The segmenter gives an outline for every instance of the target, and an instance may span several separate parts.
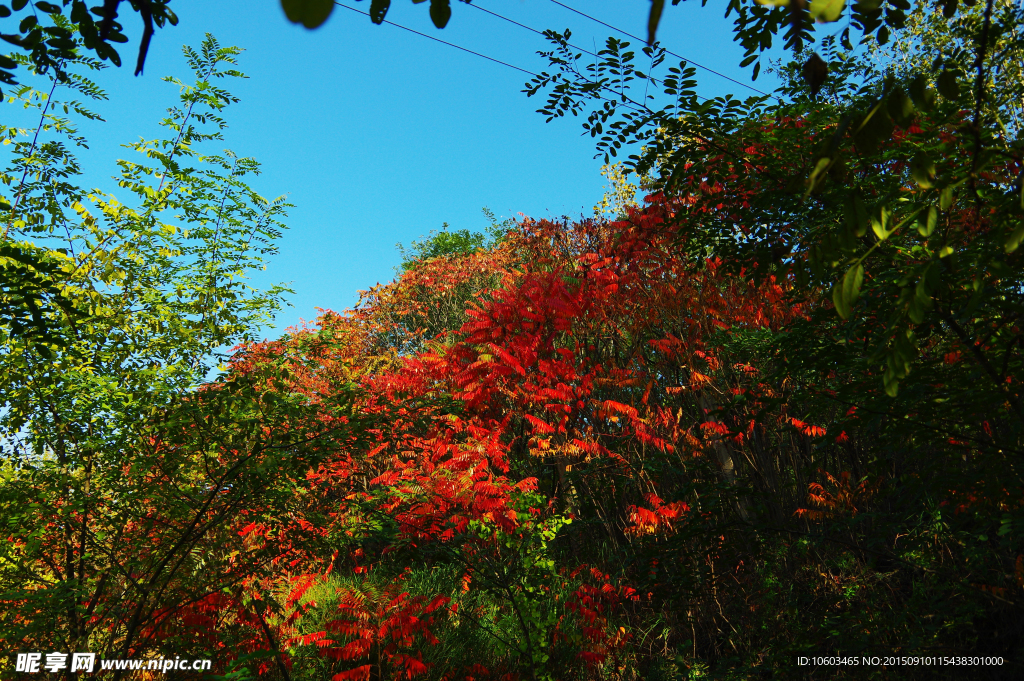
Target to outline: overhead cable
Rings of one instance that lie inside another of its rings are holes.
[[[412,29],[385,19],[382,23],[388,24],[423,37],[485,59],[530,75],[536,78],[542,78],[542,76],[531,71],[461,46]],[[369,13],[363,11],[334,0],[334,4],[365,16],[369,16]],[[632,108],[645,109],[648,107],[629,100],[620,103],[625,104]],[[596,98],[606,101],[615,101],[599,95],[595,95]],[[612,90],[613,94],[620,95],[613,90]]]
[[[674,52],[666,49],[667,53],[688,63],[696,67],[717,75],[738,85],[749,89],[762,95],[770,97],[773,96],[750,85],[737,80],[711,68],[707,67]],[[557,0],[550,0],[555,4],[633,39],[646,44],[646,41],[632,34],[585,13],[567,5]]]
[[[384,19],[382,23],[388,24],[423,37],[454,48],[502,65],[522,72],[535,77],[539,75],[528,70],[475,51],[469,49],[440,39],[425,33],[420,32],[402,25]],[[369,17],[369,13],[365,12],[344,4],[335,0],[334,4]]]

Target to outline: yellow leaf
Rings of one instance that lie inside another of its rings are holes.
[[[885,241],[893,232],[887,228],[890,211],[883,206],[878,216],[871,216],[871,225],[874,232],[879,241]]]
[[[1024,239],[1024,226],[1020,226],[1015,229],[1005,243],[1004,247],[1007,253],[1011,253],[1016,250]]]
[[[812,0],[810,6],[810,13],[812,17],[820,22],[833,22],[839,19],[845,6],[845,0]]]

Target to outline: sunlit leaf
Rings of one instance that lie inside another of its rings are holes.
[[[845,0],[811,0],[810,7],[810,13],[813,18],[821,22],[833,22],[839,19],[845,6]]]

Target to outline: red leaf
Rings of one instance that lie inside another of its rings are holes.
[[[368,681],[370,677],[372,665],[363,665],[347,671],[336,674],[332,677],[332,681]]]

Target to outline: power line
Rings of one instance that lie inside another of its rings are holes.
[[[547,38],[548,37],[546,33],[528,26],[475,4],[469,4],[469,6],[489,14],[495,17]],[[566,42],[566,46],[599,59],[601,55],[570,43]],[[664,81],[649,75],[649,80],[656,84],[663,83]],[[699,95],[695,95],[698,99],[706,101],[708,99]]]
[[[469,6],[489,14],[493,16],[542,36],[547,37],[545,33],[504,16],[475,4],[469,4]],[[572,44],[566,43],[569,47],[592,56],[596,58],[600,58],[598,54]]]
[[[746,83],[739,81],[709,67],[704,66],[694,61],[676,53],[666,49],[667,53],[697,67],[726,79],[742,87],[744,87],[765,96],[773,96],[768,93],[762,91]],[[550,0],[555,4],[604,26],[643,43],[647,43],[644,40],[623,30],[556,0]]]
[[[453,43],[448,42],[385,19],[380,22],[385,23],[402,29],[420,36],[474,55],[527,74],[537,78],[543,77],[533,72],[461,46]],[[601,100],[615,103],[619,100],[622,100],[618,103],[624,104],[635,110],[641,111],[645,110],[649,112],[651,111],[645,104],[641,104],[625,97],[607,86],[601,88],[610,90],[617,95],[616,99],[611,99],[592,92],[592,96]],[[635,39],[640,40],[640,39],[605,23],[591,17],[560,3],[555,0],[551,0],[558,4],[606,26],[614,30],[618,30],[624,34]],[[334,4],[365,16],[370,16],[369,13],[362,11],[342,3],[337,0],[333,0]],[[522,27],[535,32],[540,32],[531,28],[500,16],[493,12],[479,8],[500,18],[505,19]],[[726,78],[740,85],[745,85],[706,67],[701,66],[701,68]],[[685,58],[666,50],[666,52],[686,61]],[[591,52],[582,50],[594,56],[598,56]],[[700,99],[709,100],[698,95],[696,96]],[[750,88],[756,91],[761,92],[755,88]],[[700,65],[694,63],[697,67]],[[650,80],[657,80],[652,78]]]
[[[474,55],[519,71],[535,77],[540,77],[539,75],[530,71],[486,55],[415,30],[399,24],[386,20],[382,22],[434,41]],[[365,16],[369,16],[369,13],[357,9],[341,3],[335,0],[334,4]]]
[[[540,75],[528,70],[461,46],[454,44],[390,21],[385,19],[382,23],[385,23],[434,41],[457,49],[530,75],[536,78],[542,78]],[[369,16],[369,13],[357,9],[334,0],[334,4],[365,16]],[[599,95],[596,95],[597,98],[606,101],[615,101]],[[647,108],[633,102],[632,108]],[[629,106],[631,105],[626,102],[620,102]]]

